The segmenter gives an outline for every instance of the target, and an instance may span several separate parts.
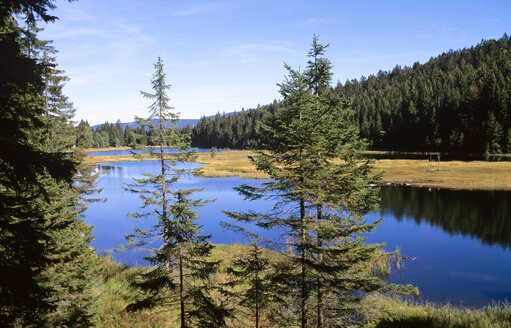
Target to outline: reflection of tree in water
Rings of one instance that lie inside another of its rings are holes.
[[[469,191],[435,190],[427,191],[429,189],[398,186],[381,188],[381,208],[382,214],[393,214],[398,220],[411,219],[418,223],[425,221],[435,226],[439,226],[445,231],[451,234],[461,234],[477,238],[488,244],[498,244],[505,248],[511,248],[511,191]]]

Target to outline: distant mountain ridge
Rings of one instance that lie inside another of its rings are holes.
[[[193,126],[194,126],[198,123],[200,119],[181,119],[177,124],[177,128],[182,128],[188,125]],[[122,123],[121,121],[121,125],[123,130],[128,126],[133,129],[137,127],[137,122],[133,121],[132,122],[128,122]],[[111,124],[117,124],[114,122],[107,122],[99,124],[93,125],[90,127],[94,130],[97,130],[100,126],[106,123]],[[217,114],[213,115],[207,116],[204,118],[210,119],[214,119]],[[233,114],[237,112],[230,112],[229,113],[219,114],[222,115],[228,116]],[[151,123],[157,124],[156,119],[151,121],[153,122]]]

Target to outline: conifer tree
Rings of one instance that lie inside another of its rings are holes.
[[[40,204],[44,209],[45,229],[48,238],[45,244],[47,264],[41,274],[46,282],[46,287],[49,292],[48,299],[53,309],[46,320],[53,326],[88,326],[91,315],[89,309],[92,303],[92,288],[95,283],[94,274],[100,260],[89,245],[92,239],[92,230],[81,218],[86,208],[86,198],[94,192],[96,174],[92,173],[93,167],[81,163],[85,155],[82,143],[76,144],[75,131],[72,120],[75,110],[73,105],[63,93],[64,84],[68,79],[57,66],[54,56],[57,52],[49,41],[39,40],[37,34],[41,29],[29,23],[24,38],[27,55],[39,60],[44,66],[43,82],[44,86],[43,95],[44,111],[41,118],[43,127],[33,135],[38,137],[41,150],[52,153],[61,153],[70,151],[76,166],[72,185],[55,181],[45,174],[38,177],[47,194],[46,205]]]
[[[50,55],[56,52],[51,45],[45,42],[40,43],[46,48],[41,59],[47,66],[47,73],[44,77],[45,88],[44,93],[45,112],[43,116],[44,127],[41,132],[41,140],[44,150],[57,153],[72,150],[71,154],[76,164],[76,169],[72,185],[57,183],[50,179],[46,183],[48,194],[52,196],[51,206],[46,206],[47,215],[46,220],[46,229],[50,235],[50,242],[46,245],[49,265],[43,272],[49,282],[48,288],[53,291],[49,298],[55,309],[47,318],[52,326],[89,326],[92,314],[89,310],[93,301],[93,287],[97,282],[94,276],[99,264],[99,259],[90,245],[93,237],[91,227],[81,220],[88,201],[93,201],[89,196],[95,192],[95,180],[99,174],[93,172],[94,167],[89,165],[81,164],[86,154],[82,149],[85,145],[81,143],[76,144],[75,130],[72,120],[75,111],[72,104],[62,92],[64,82],[69,79],[63,75],[63,71],[57,69],[54,60]]]
[[[50,50],[47,43],[37,40],[36,18],[48,22],[56,20],[46,12],[54,7],[51,1],[3,2],[0,6],[0,40],[3,66],[0,93],[1,112],[0,197],[0,274],[5,278],[0,289],[2,304],[0,310],[0,326],[88,326],[88,309],[91,299],[90,288],[95,255],[89,244],[91,237],[90,228],[79,217],[84,208],[82,193],[88,193],[93,180],[79,169],[80,158],[63,152],[75,143],[70,120],[72,109],[56,81],[61,80],[54,70],[55,66],[41,49]],[[26,29],[21,29],[14,15],[24,18]],[[61,108],[52,107],[58,103],[63,104]],[[58,130],[59,135],[51,133]]]
[[[148,229],[136,229],[133,234],[128,235],[128,246],[138,246],[147,244],[153,237],[162,242],[161,247],[153,250],[153,255],[146,258],[155,265],[150,271],[142,276],[138,284],[145,291],[147,297],[130,306],[130,311],[144,307],[164,304],[179,308],[180,327],[222,327],[227,313],[214,300],[211,295],[213,289],[209,277],[216,271],[218,263],[207,260],[214,246],[207,241],[210,236],[201,234],[201,227],[196,221],[199,217],[194,210],[207,202],[201,199],[194,199],[190,196],[201,189],[171,189],[182,174],[191,173],[191,170],[176,167],[177,161],[189,161],[194,159],[195,153],[188,151],[189,143],[187,136],[179,134],[173,127],[179,119],[179,114],[172,112],[167,94],[170,85],[166,83],[162,60],[158,57],[158,61],[154,64],[155,72],[151,81],[154,93],[140,92],[144,97],[153,101],[150,107],[150,117],[146,119],[136,119],[142,124],[151,124],[152,120],[156,120],[156,125],[152,125],[156,134],[152,136],[153,140],[159,147],[158,151],[149,150],[149,154],[158,158],[161,165],[158,174],[146,174],[140,179],[135,179],[135,183],[128,186],[129,190],[140,194],[143,201],[141,212],[131,214],[133,218],[155,217],[158,222]],[[181,151],[171,159],[165,156],[164,147],[176,147]]]
[[[271,309],[275,309],[284,304],[284,293],[280,292],[276,285],[277,281],[272,278],[273,274],[269,259],[264,255],[262,250],[257,244],[253,243],[247,253],[235,260],[227,270],[230,278],[227,284],[233,290],[238,290],[238,292],[233,292],[236,306],[235,307],[240,316],[241,324],[257,328],[269,326],[274,315]]]
[[[263,228],[281,230],[297,254],[289,256],[296,266],[294,278],[297,288],[300,327],[310,327],[314,322],[319,328],[339,324],[344,310],[348,309],[348,302],[355,301],[365,292],[377,290],[383,287],[383,283],[370,275],[366,267],[380,245],[366,245],[360,234],[371,231],[377,224],[367,224],[361,217],[377,208],[378,190],[368,186],[379,181],[380,175],[372,173],[371,162],[358,162],[357,155],[365,144],[359,140],[357,130],[353,126],[352,112],[348,102],[330,92],[330,62],[322,57],[326,47],[319,44],[315,36],[308,68],[305,74],[286,66],[289,76],[279,87],[284,100],[284,108],[268,119],[262,127],[265,152],[261,151],[251,160],[257,169],[266,173],[274,180],[259,188],[242,185],[236,189],[248,199],[278,199],[271,213],[227,213],[234,219],[253,222]],[[316,302],[316,311],[310,311],[310,305]],[[324,305],[328,297],[328,308]]]

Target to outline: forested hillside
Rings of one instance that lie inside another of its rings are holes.
[[[402,68],[398,66],[390,72],[380,72],[375,76],[349,81],[344,84],[338,84],[335,89],[340,95],[352,99],[361,135],[371,141],[373,149],[380,149],[414,151],[432,151],[490,153],[511,152],[511,103],[509,98],[511,91],[511,41],[505,34],[501,39],[485,41],[474,47],[457,51],[450,51],[430,60],[422,66],[418,62],[411,67]]]
[[[261,143],[259,125],[265,113],[274,114],[276,110],[281,107],[280,103],[275,101],[271,104],[229,115],[222,115],[218,114],[213,118],[202,117],[194,127],[189,126],[182,131],[191,133],[193,146],[209,148],[210,147],[244,149],[254,149],[261,148]]]
[[[356,113],[356,121],[362,137],[370,141],[370,149],[383,150],[459,152],[467,153],[492,153],[511,152],[511,42],[509,36],[505,35],[500,39],[485,41],[469,49],[450,51],[430,60],[424,64],[415,63],[412,68],[396,66],[390,73],[381,71],[374,75],[337,84],[334,89],[336,93],[350,100]],[[272,114],[279,106],[278,102],[268,105],[238,113],[227,117],[219,115],[212,119],[202,118],[196,126],[191,129],[193,146],[204,147],[261,148],[258,125],[265,111]]]

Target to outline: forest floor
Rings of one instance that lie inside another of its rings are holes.
[[[438,163],[423,160],[381,159],[383,160],[375,160],[376,171],[384,171],[383,182],[387,184],[401,184],[419,187],[473,190],[511,190],[511,161],[499,162],[475,161],[440,161],[440,170],[438,170]],[[213,152],[198,153],[198,162],[206,165],[202,168],[202,177],[226,177],[237,176],[245,178],[265,179],[269,176],[257,171],[250,161],[249,157],[255,154],[251,151],[221,151]],[[86,158],[87,163],[99,163],[138,160],[128,154],[118,156],[91,156]],[[144,159],[151,160],[147,155]]]

